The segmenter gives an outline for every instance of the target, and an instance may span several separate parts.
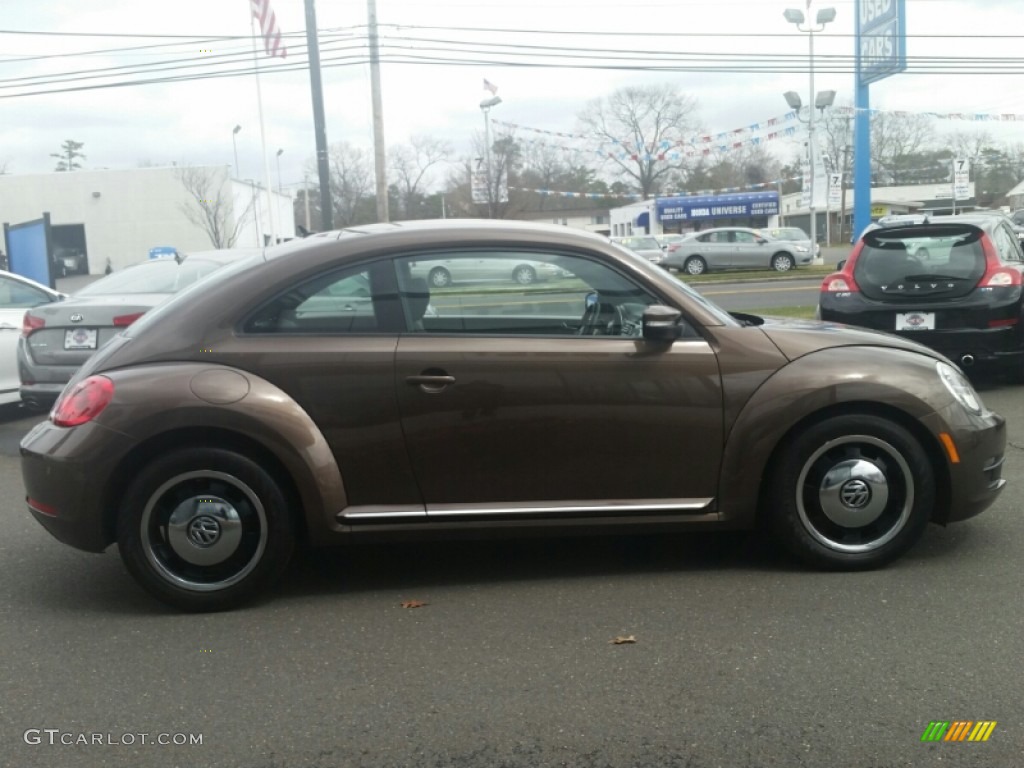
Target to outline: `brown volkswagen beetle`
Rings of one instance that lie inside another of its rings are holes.
[[[467,220],[361,226],[294,241],[226,267],[155,308],[100,349],[70,381],[50,414],[20,444],[30,512],[60,541],[96,553],[116,542],[128,570],[156,597],[186,610],[230,608],[260,592],[281,575],[298,540],[322,546],[366,534],[450,534],[455,531],[560,532],[770,527],[790,552],[816,567],[859,570],[884,565],[911,547],[930,520],[942,524],[975,516],[993,502],[1003,486],[1004,418],[988,410],[960,370],[937,352],[895,336],[836,325],[729,314],[653,264],[603,237],[556,226]],[[419,261],[503,259],[509,275],[522,262],[552,264],[551,278],[526,284],[484,279],[433,287],[414,270]]]

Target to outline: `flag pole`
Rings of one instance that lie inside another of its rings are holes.
[[[267,201],[267,211],[270,234],[270,245],[277,244],[277,237],[275,203],[271,186],[269,164],[266,151],[265,130],[260,79],[258,52],[256,40],[255,21],[255,16],[250,14],[250,22],[258,106],[262,161]],[[261,242],[260,247],[264,246]]]

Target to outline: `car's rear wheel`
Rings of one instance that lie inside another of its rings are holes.
[[[792,256],[787,253],[778,253],[773,256],[771,262],[772,269],[779,272],[787,272],[794,268],[794,261]]]
[[[435,287],[447,287],[451,282],[451,275],[444,267],[436,267],[431,270],[428,276],[428,279],[431,285]]]
[[[707,270],[707,265],[703,258],[696,256],[692,256],[685,261],[683,269],[688,275],[699,275],[704,274]]]
[[[770,495],[772,520],[777,537],[794,555],[815,566],[838,570],[855,570],[879,567],[898,557],[921,537],[935,500],[935,476],[930,460],[917,439],[902,426],[881,417],[861,415],[834,417],[818,423],[798,434],[774,466]]]
[[[513,277],[516,282],[522,285],[526,285],[534,283],[536,280],[536,273],[534,269],[528,265],[520,265],[514,270]]]
[[[153,595],[172,606],[191,611],[211,611],[236,607],[281,575],[294,548],[294,534],[285,495],[270,473],[247,457],[229,450],[197,448],[173,452],[146,465],[129,485],[120,508],[117,529],[119,552],[130,573]]]

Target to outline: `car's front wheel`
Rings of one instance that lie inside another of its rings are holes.
[[[773,269],[778,272],[787,272],[794,268],[794,261],[792,256],[787,253],[779,253],[774,255],[771,261],[772,270]]]
[[[922,536],[935,501],[935,475],[931,462],[918,440],[902,426],[881,417],[861,415],[833,417],[816,424],[798,434],[774,465],[770,489],[772,524],[781,543],[799,558],[815,566],[838,570],[856,570],[880,567],[902,554]]]
[[[118,516],[117,537],[120,554],[128,570],[151,594],[171,605],[189,611],[223,610],[237,606],[281,576],[294,548],[294,535],[285,495],[271,474],[244,455],[222,449],[196,448],[176,451],[147,464],[126,489]]]
[[[696,256],[692,256],[685,261],[683,269],[688,275],[699,275],[704,274],[707,270],[707,265],[703,258]]]
[[[436,267],[429,272],[428,279],[431,285],[435,287],[447,287],[451,282],[451,275],[444,267]]]

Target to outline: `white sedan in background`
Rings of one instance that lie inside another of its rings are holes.
[[[17,347],[23,324],[26,309],[65,299],[67,295],[32,280],[10,272],[0,271],[0,404],[14,403],[20,401],[20,381],[17,363]]]

